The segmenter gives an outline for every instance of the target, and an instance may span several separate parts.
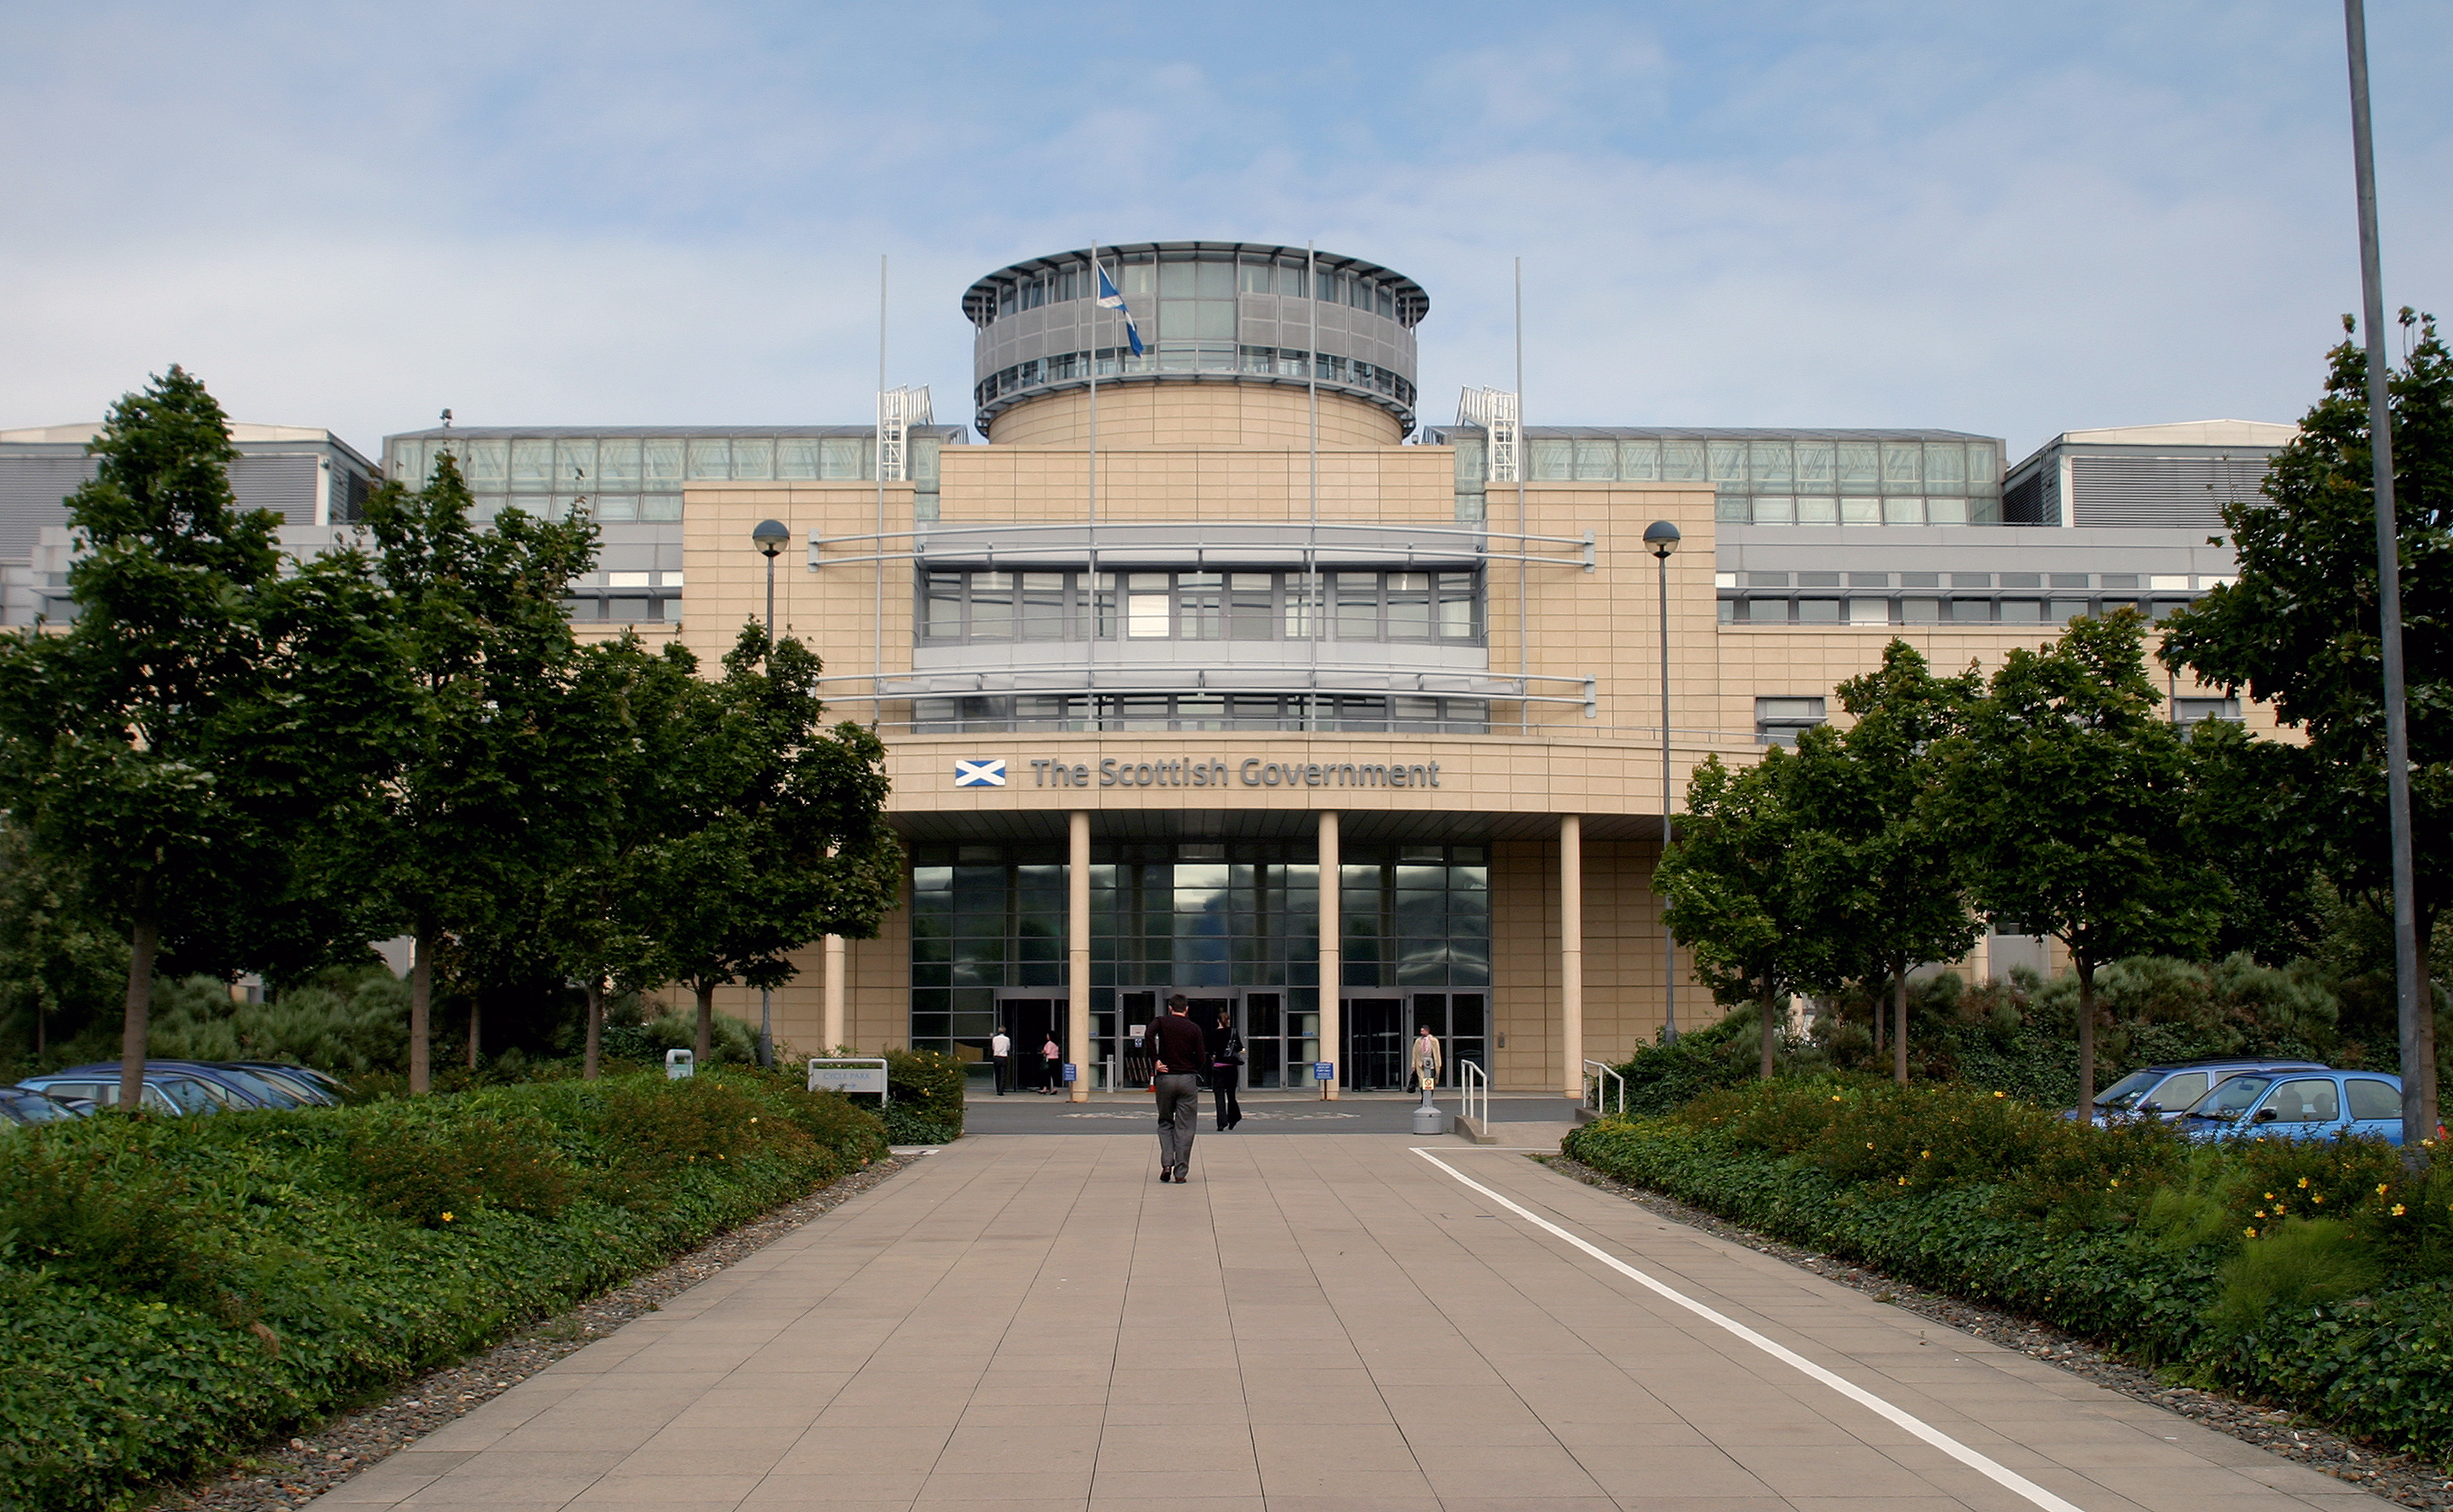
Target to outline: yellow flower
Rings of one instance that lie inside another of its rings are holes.
[[[1836,1103],[1844,1101],[1842,1095],[1834,1094],[1830,1100]]]
[[[2006,1094],[1997,1089],[1992,1095],[1997,1099],[2004,1098]]]
[[[748,1121],[752,1124],[756,1124],[759,1120],[756,1116],[752,1116]]]
[[[1904,1186],[1907,1184],[1907,1180],[1904,1175],[1898,1179],[1898,1184]]]
[[[1931,1153],[1929,1149],[1922,1152],[1921,1159],[1930,1159]]]
[[[2253,1226],[2245,1229],[2244,1232],[2246,1238],[2253,1239],[2258,1237],[2259,1230]]]
[[[2389,1188],[2388,1184],[2381,1183],[2375,1188],[2377,1195],[2385,1195]]]
[[[2116,1188],[2121,1184],[2120,1180],[2116,1178],[2111,1180],[2110,1186]]]
[[[454,1216],[450,1211],[446,1211],[441,1214],[441,1221],[445,1223],[453,1222]]]
[[[2321,1193],[2312,1193],[2311,1198],[2312,1204],[2322,1204],[2323,1197]]]
[[[2273,1193],[2268,1192],[2262,1195],[2267,1200],[2271,1201],[2275,1198]]]
[[[1875,1144],[1868,1142],[1865,1146],[1869,1150],[1873,1150],[1875,1147]]]
[[[2406,1210],[2404,1204],[2398,1203],[2391,1207],[2391,1215],[2397,1217],[2404,1216]]]
[[[2260,1219],[2264,1219],[2267,1215],[2266,1209],[2259,1209],[2253,1216]]]
[[[2304,1190],[2310,1186],[2310,1181],[2308,1177],[2303,1176],[2298,1179],[2297,1186]]]

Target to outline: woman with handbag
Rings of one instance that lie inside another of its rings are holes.
[[[1205,1035],[1208,1051],[1210,1080],[1217,1131],[1231,1131],[1241,1120],[1238,1087],[1242,1068],[1246,1061],[1244,1040],[1233,1025],[1231,1009],[1222,1008]]]

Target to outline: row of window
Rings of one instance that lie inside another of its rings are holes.
[[[1163,260],[1145,252],[1100,258],[1128,306],[1140,310],[1137,296],[1154,296],[1159,300],[1233,300],[1238,293],[1270,293],[1298,299],[1314,292],[1320,301],[1369,311],[1411,326],[1420,320],[1427,303],[1409,287],[1324,268],[1314,276],[1303,258],[1237,257],[1226,253],[1169,254]],[[1087,261],[1061,265],[1030,275],[995,281],[992,294],[967,301],[967,312],[980,325],[1047,305],[1091,297],[1095,283]]]
[[[1059,571],[930,570],[921,576],[920,640],[930,645],[1102,639],[1270,641],[1313,639],[1316,625],[1323,638],[1352,642],[1427,641],[1473,644],[1485,635],[1479,575],[1471,570],[1437,572],[1372,571],[1101,572]]]
[[[1785,526],[1959,526],[2001,524],[1998,499],[1953,496],[1824,497],[1751,497],[1723,493],[1716,500],[1716,519],[1722,523]]]
[[[2102,616],[2128,607],[2161,623],[2191,601],[2090,597],[2038,599],[1998,598],[1932,598],[1857,595],[1843,599],[1755,595],[1720,598],[1717,612],[1721,623],[1765,624],[1881,625],[1963,623],[2061,625],[2079,615]]]
[[[1725,495],[1999,495],[2001,474],[2001,448],[1992,441],[1786,439],[1757,441],[1665,437],[1563,437],[1535,435],[1527,439],[1529,476],[1533,481],[1677,481],[1716,483]],[[1460,435],[1459,452],[1471,451],[1473,469],[1480,471],[1484,457],[1482,441]]]
[[[1108,731],[1226,730],[1483,734],[1488,730],[1487,700],[1418,696],[1240,693],[978,695],[913,700],[914,733],[975,733],[1046,731]]]
[[[454,456],[472,492],[577,493],[657,491],[659,486],[704,481],[853,480],[870,477],[871,436],[591,437],[394,439],[389,445],[389,475],[414,487],[429,478],[436,459],[447,450]],[[940,439],[916,437],[911,448],[914,476],[933,479]]]
[[[1826,723],[1827,703],[1824,697],[1762,697],[1755,700],[1757,743],[1793,746],[1802,731]],[[2237,697],[2178,697],[2171,700],[2166,712],[2173,723],[2189,726],[2208,720],[2235,724],[2243,723],[2241,705]],[[1996,933],[2023,933],[2016,924],[2001,923]]]
[[[1412,382],[1393,368],[1326,353],[1309,355],[1299,349],[1236,345],[1231,317],[1212,331],[1178,333],[1173,326],[1165,327],[1166,335],[1136,357],[1128,348],[1103,348],[1057,355],[1012,365],[981,380],[975,387],[975,403],[984,408],[998,398],[1051,384],[1087,381],[1094,366],[1100,378],[1161,372],[1233,372],[1301,379],[1382,393],[1411,409],[1417,395]]]

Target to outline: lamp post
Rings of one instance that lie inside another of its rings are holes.
[[[751,536],[754,547],[766,559],[766,627],[771,653],[774,621],[775,560],[790,537],[789,529],[780,522],[768,518],[754,527]],[[761,986],[761,1023],[758,1045],[759,1062],[763,1067],[771,1068],[773,1064],[773,1041],[771,1022],[771,987]]]
[[[1642,539],[1658,563],[1661,693],[1661,761],[1663,855],[1665,861],[1672,836],[1671,825],[1672,804],[1669,662],[1666,565],[1681,542],[1681,532],[1672,521],[1659,520],[1647,527]],[[1675,1044],[1678,1034],[1675,1013],[1675,943],[1665,915],[1665,1010],[1664,1044]]]

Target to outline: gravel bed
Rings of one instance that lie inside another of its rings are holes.
[[[1539,1157],[1561,1174],[1638,1204],[1652,1213],[1738,1243],[2004,1348],[2017,1350],[2134,1399],[2154,1404],[2402,1505],[2453,1512],[2453,1483],[2445,1468],[2333,1434],[2292,1411],[2273,1409],[2228,1395],[2175,1384],[2146,1368],[2126,1363],[2092,1342],[2020,1317],[1901,1282],[1881,1273],[1773,1239],[1657,1192],[1628,1185],[1566,1157]]]
[[[415,1377],[389,1398],[330,1420],[305,1437],[269,1444],[216,1475],[163,1496],[153,1504],[164,1512],[275,1512],[299,1506],[636,1318],[657,1310],[664,1302],[894,1175],[929,1152],[898,1149],[896,1153],[710,1241],[668,1264],[537,1324],[486,1352]]]

